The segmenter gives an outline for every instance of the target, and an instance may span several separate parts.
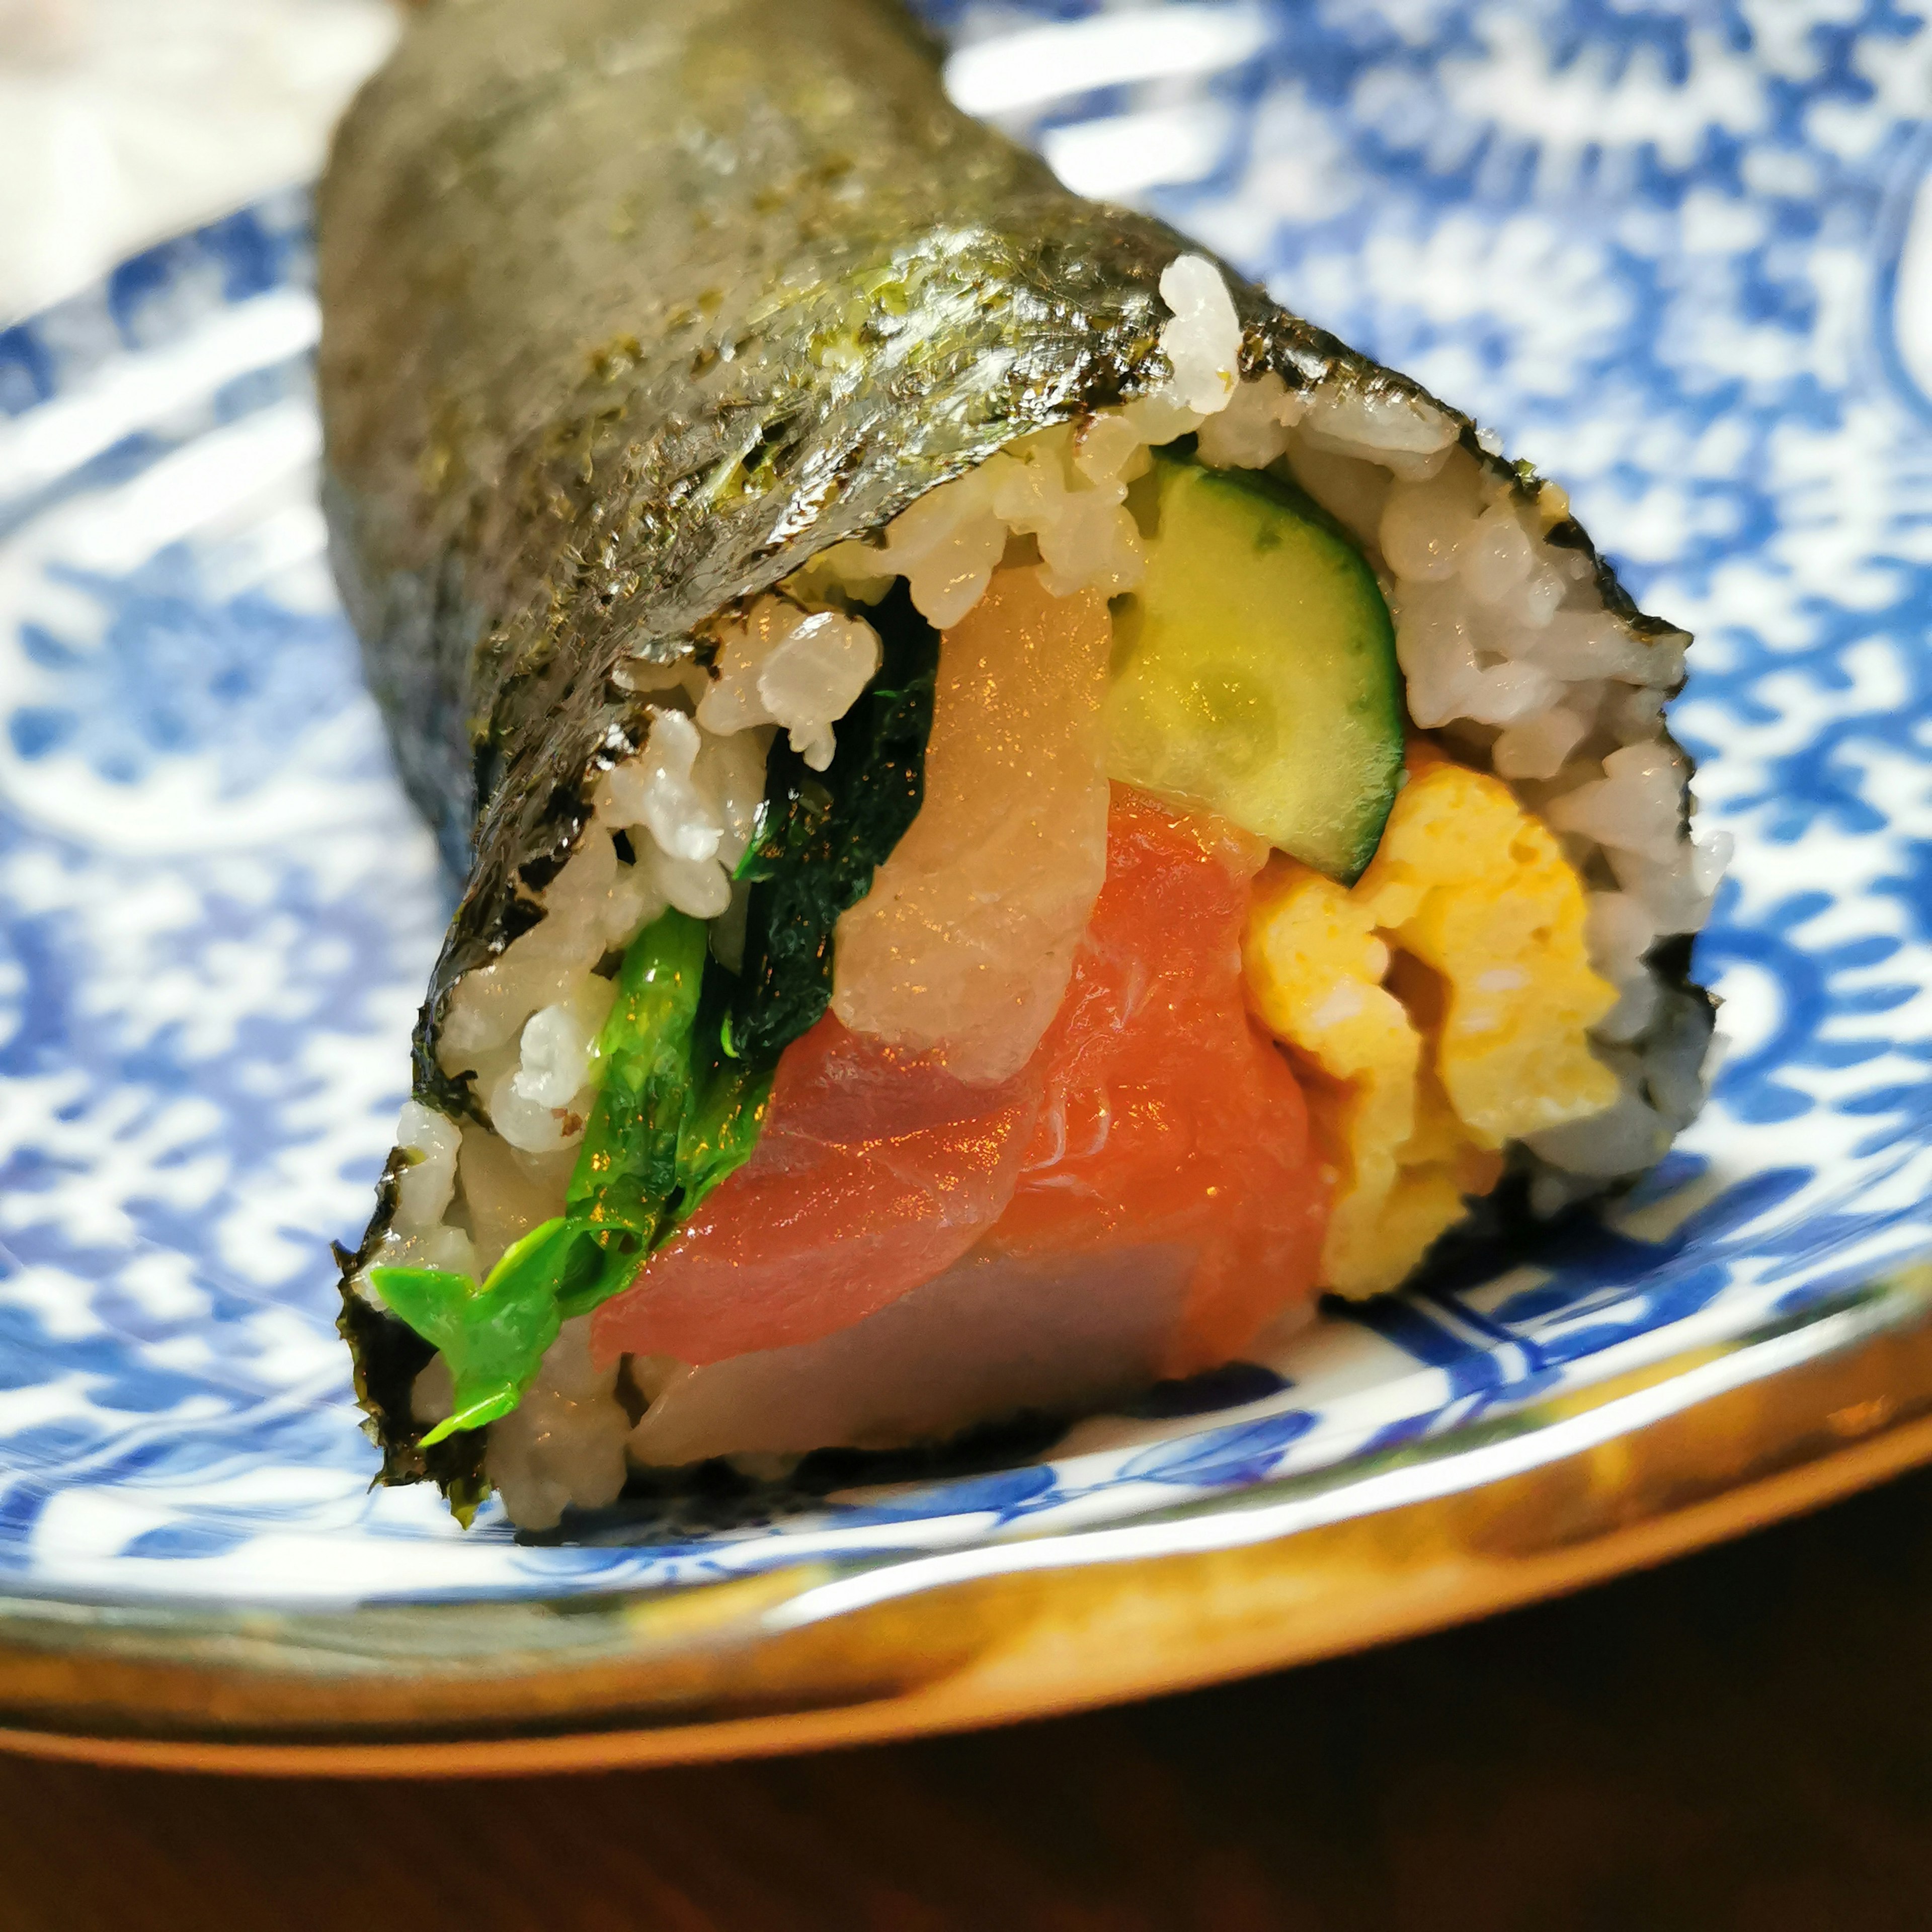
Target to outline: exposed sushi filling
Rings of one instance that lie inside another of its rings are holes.
[[[1547,541],[1564,500],[1478,462],[1450,418],[1407,397],[1238,378],[1238,326],[1213,266],[1183,256],[1162,278],[1172,380],[1155,395],[1026,438],[913,504],[873,543],[843,543],[719,626],[698,656],[622,673],[654,710],[644,752],[602,778],[592,825],[543,897],[543,919],[451,995],[436,1050],[480,1116],[460,1123],[412,1101],[398,1128],[405,1167],[369,1288],[439,1349],[414,1396],[430,1435],[488,1426],[488,1471],[514,1520],[535,1527],[616,1496],[628,1466],[938,1437],[1002,1410],[1075,1408],[1226,1360],[1321,1288],[1364,1294],[1396,1285],[1522,1146],[1545,1210],[1650,1163],[1701,1102],[1702,1012],[1652,970],[1652,948],[1702,924],[1726,855],[1687,833],[1684,765],[1662,733],[1685,640],[1640,634],[1606,609],[1588,556]]]

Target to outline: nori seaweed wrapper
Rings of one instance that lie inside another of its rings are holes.
[[[535,899],[574,845],[600,773],[640,748],[648,704],[612,680],[621,658],[688,652],[708,622],[841,539],[875,532],[914,500],[1028,431],[1142,394],[1165,379],[1159,276],[1178,253],[1203,253],[1159,220],[1076,197],[1036,158],[952,108],[940,86],[937,46],[889,0],[443,0],[412,15],[396,53],[357,98],[340,129],[319,199],[321,388],[332,556],[406,784],[466,886],[418,1025],[415,1066],[418,1096],[453,1114],[472,1104],[437,1069],[433,1044],[450,988],[540,916]],[[348,1291],[344,1324],[390,1480],[435,1477],[465,1508],[483,1494],[482,1431],[418,1451],[406,1391],[426,1347],[401,1322]],[[1424,398],[1408,380],[1357,355],[1228,272],[1244,332],[1242,372]],[[1672,633],[1635,610],[1600,565],[1606,604],[1641,635]],[[1448,410],[1478,460],[1502,472],[1465,418]],[[392,1211],[387,1188],[347,1282]],[[1574,523],[1550,540],[1588,550]]]

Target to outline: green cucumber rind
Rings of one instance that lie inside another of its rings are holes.
[[[1292,855],[1346,885],[1352,885],[1372,859],[1402,780],[1407,718],[1393,620],[1379,582],[1354,536],[1294,482],[1270,471],[1218,468],[1200,464],[1190,450],[1184,453],[1156,451],[1155,464],[1192,472],[1204,485],[1240,493],[1278,508],[1318,531],[1334,544],[1345,566],[1359,580],[1359,604],[1370,634],[1346,648],[1363,658],[1364,694],[1381,728],[1377,733],[1378,760],[1362,770],[1363,790],[1370,802],[1354,827],[1354,836],[1345,850],[1295,848]]]

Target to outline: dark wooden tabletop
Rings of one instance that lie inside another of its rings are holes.
[[[1740,1543],[1568,1600],[1368,1655],[1185,1696],[985,1734],[744,1765],[484,1783],[248,1781],[0,1760],[0,1927],[6,1932],[290,1932],[362,1927],[404,1932],[786,1932],[791,1928],[1067,1932],[1842,1932],[1932,1927],[1932,1472]]]

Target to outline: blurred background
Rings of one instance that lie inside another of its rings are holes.
[[[230,209],[264,190],[309,179],[318,169],[331,124],[356,85],[384,55],[396,28],[388,0],[0,0],[0,324],[71,294],[123,256]]]

